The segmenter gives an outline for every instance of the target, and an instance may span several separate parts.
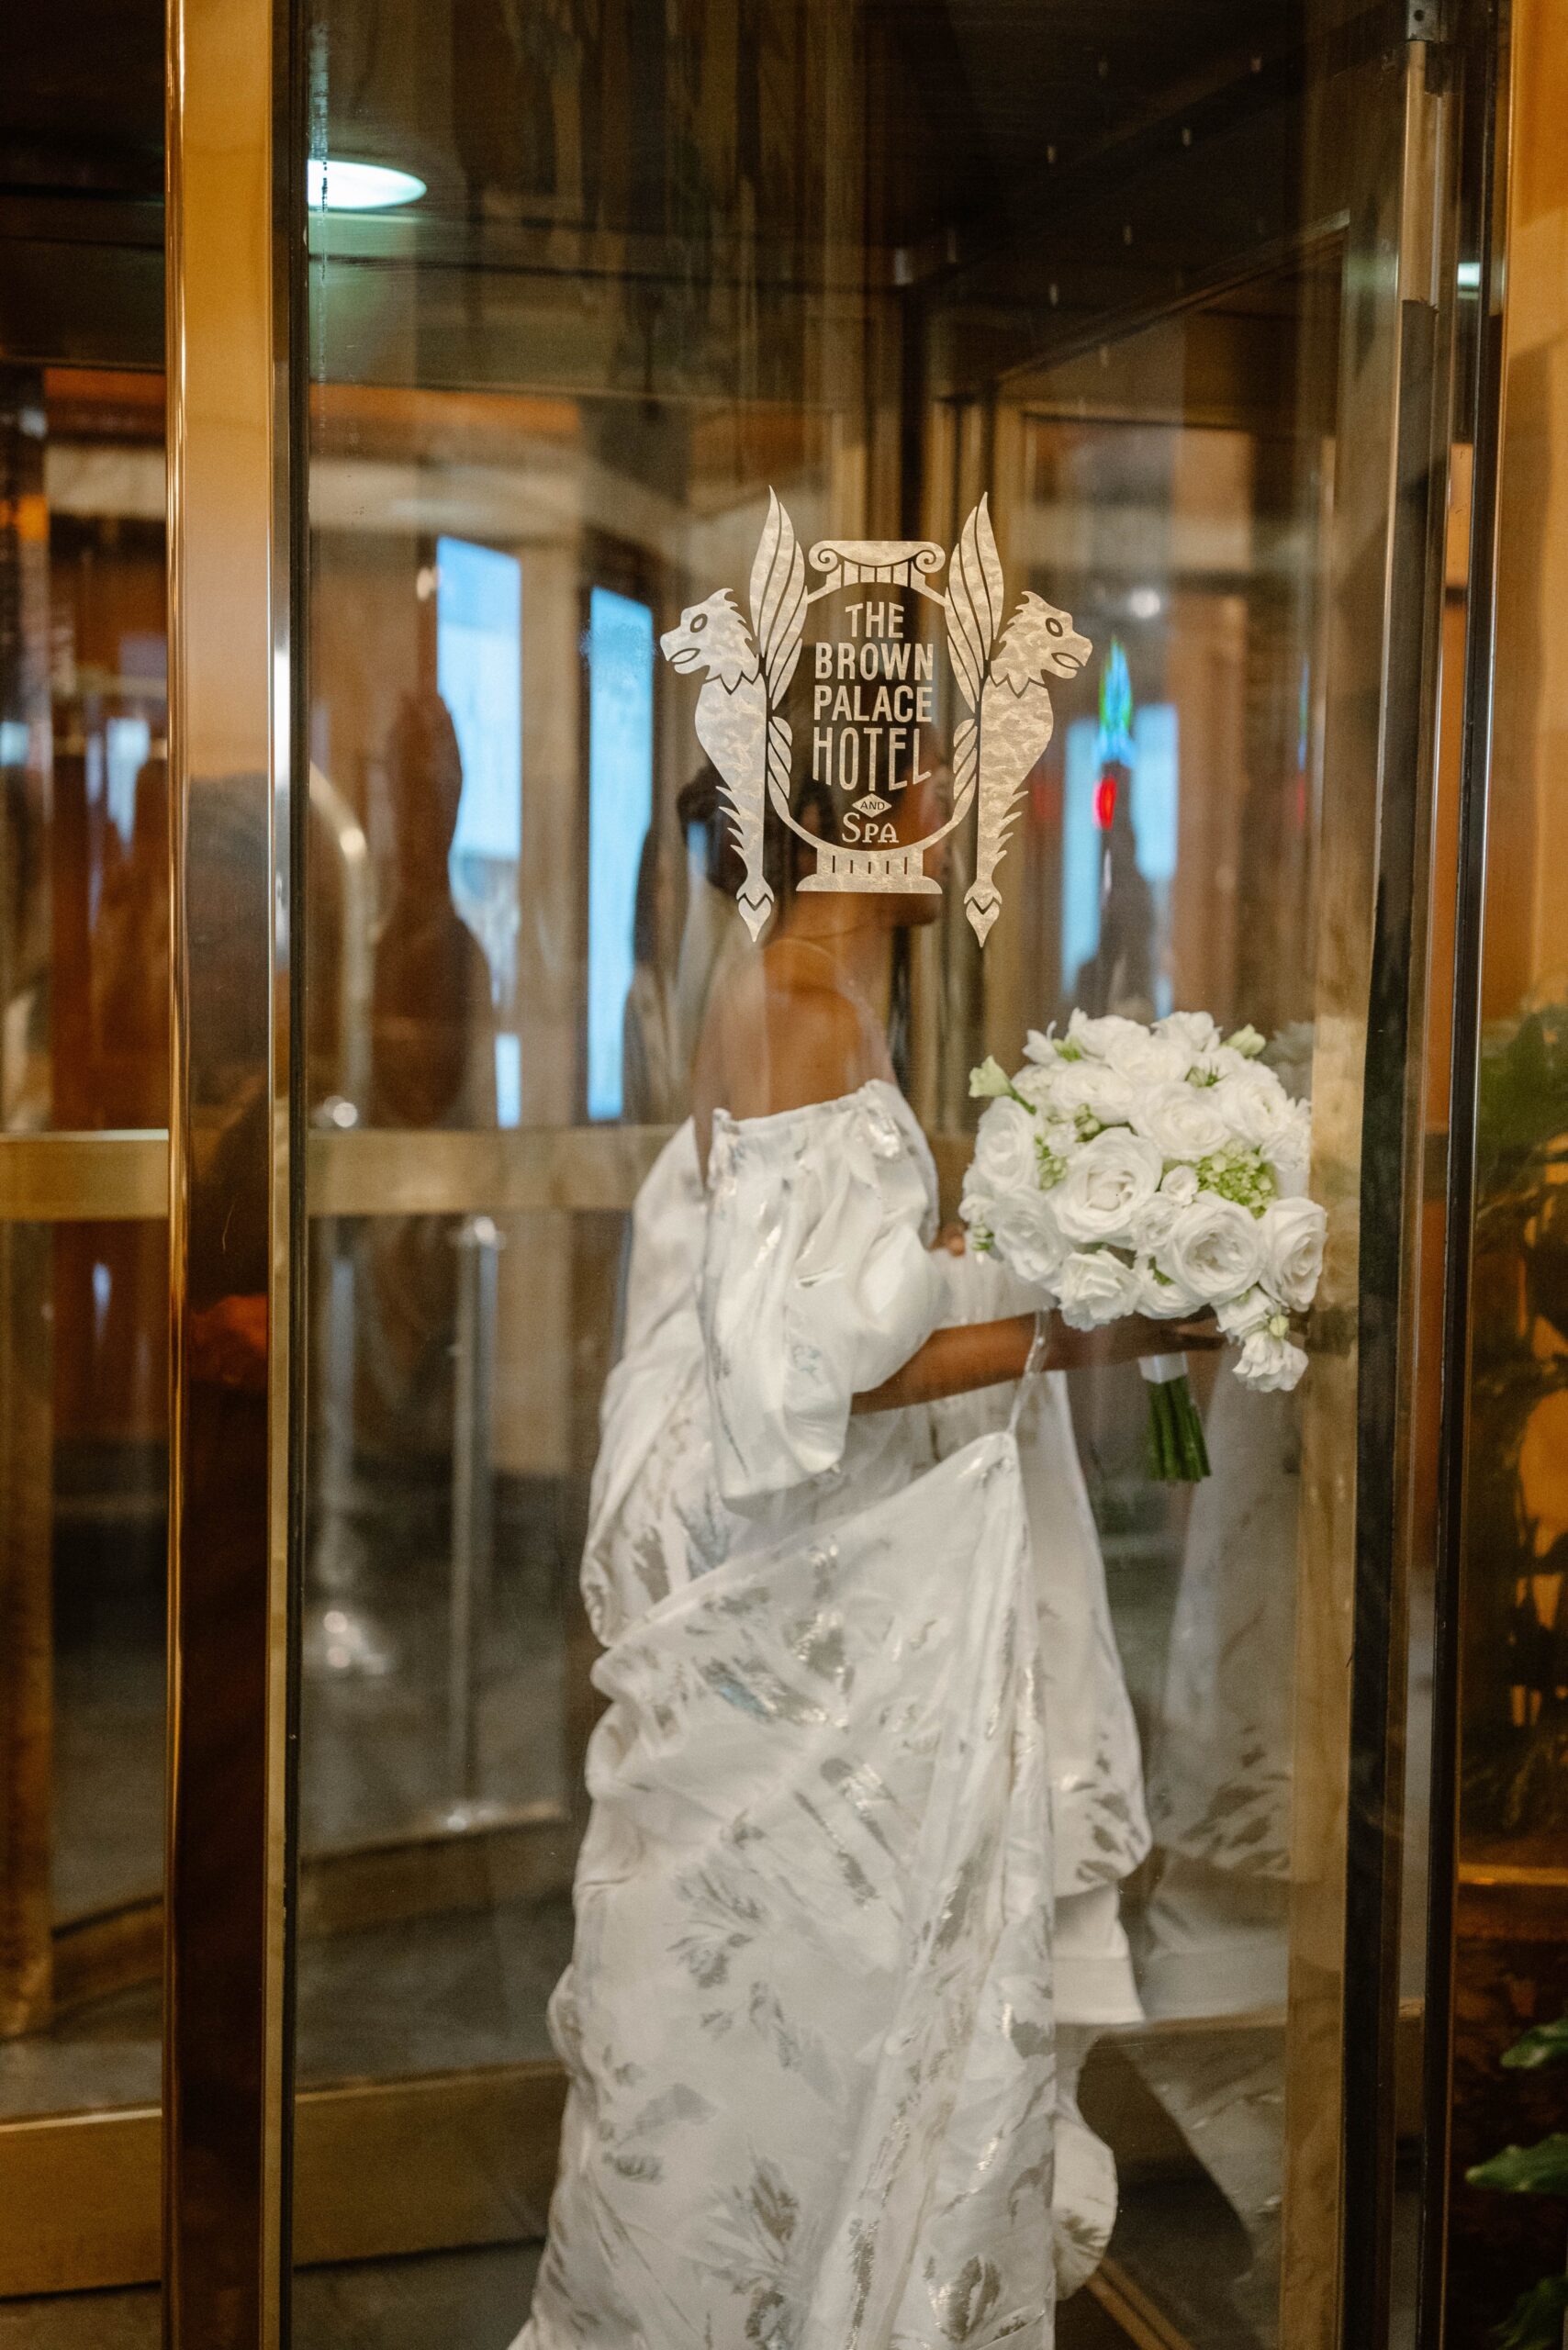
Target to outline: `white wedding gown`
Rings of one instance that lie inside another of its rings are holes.
[[[1056,2245],[1082,2268],[1096,2255],[1114,2202],[1108,2157],[1057,2095],[1051,1939],[1053,1891],[1072,1924],[1093,2024],[1136,2015],[1114,1886],[1146,1845],[1135,1740],[1093,1569],[1059,1639],[1041,1636],[1019,1446],[991,1397],[851,1418],[851,1398],[895,1371],[937,1326],[981,1311],[961,1261],[931,1253],[936,1185],[924,1137],[895,1088],[877,1081],[839,1101],[745,1123],[716,1115],[706,1193],[689,1124],[661,1154],[636,1203],[623,1357],[607,1386],[583,1576],[608,1706],[588,1750],[592,1814],[577,1873],[575,1954],[551,2009],[570,2086],[549,2239],[521,2350],[935,2350],[955,2344],[1047,2350],[1053,2337],[1052,2168],[1058,2140],[1071,2141],[1081,2208],[1056,2210]],[[1070,1659],[1084,1729],[1059,1752],[1050,1739],[1051,1648]],[[1077,1496],[1058,1459],[1047,1504],[1062,1520],[1071,1579],[1085,1577]],[[1066,1427],[1058,1388],[1037,1381],[1046,1455]]]

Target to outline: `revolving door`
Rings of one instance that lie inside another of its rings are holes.
[[[704,603],[756,616],[758,552],[785,514],[815,594],[950,580],[982,508],[1001,575],[1088,641],[991,866],[956,811],[937,918],[894,939],[885,1035],[952,1216],[974,1142],[969,1069],[1074,1012],[1254,1023],[1313,1114],[1313,1180],[1331,1236],[1300,1394],[1250,1398],[1200,1372],[1215,1475],[1193,1496],[1144,1475],[1141,1382],[1125,1363],[1069,1373],[1071,1438],[1140,1749],[1149,1848],[1113,1886],[1142,2014],[1088,2026],[1081,2117],[1116,2158],[1121,2206],[1106,2258],[1057,2316],[1066,2348],[1414,2343],[1436,2343],[1443,2295],[1456,1537],[1436,1499],[1463,1445],[1453,1321],[1470,1212],[1449,1156],[1450,1102],[1468,1099],[1465,955],[1476,934],[1480,575],[1497,462],[1492,397],[1511,53],[1486,10],[1204,6],[412,5],[412,0],[176,0],[84,80],[48,27],[24,36],[32,123],[6,193],[5,442],[3,1365],[5,1844],[0,1845],[0,2338],[226,2344],[510,2341],[529,2312],[566,2087],[545,2008],[568,1957],[598,1647],[578,1589],[608,1382],[629,1345],[633,1207],[691,1111],[700,1038],[768,918],[691,674],[668,650]],[[958,688],[912,643],[904,740],[854,784],[861,826],[892,828],[905,773],[952,786]]]

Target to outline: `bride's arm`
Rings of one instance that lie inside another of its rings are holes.
[[[1032,1314],[987,1322],[938,1328],[887,1382],[853,1398],[853,1412],[862,1414],[933,1402],[1021,1377],[1027,1366],[1037,1326]],[[1047,1343],[1039,1369],[1070,1369],[1212,1347],[1222,1342],[1211,1323],[1203,1327],[1129,1316],[1094,1332],[1073,1331],[1052,1311],[1047,1321]]]

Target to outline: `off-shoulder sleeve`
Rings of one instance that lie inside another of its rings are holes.
[[[716,1119],[710,1167],[710,1203],[700,1294],[719,1491],[734,1506],[777,1493],[834,1467],[844,1449],[853,1396],[885,1381],[918,1349],[939,1318],[942,1292],[924,1238],[931,1207],[926,1172],[898,1121],[881,1102],[853,1096],[849,1102],[744,1124]]]

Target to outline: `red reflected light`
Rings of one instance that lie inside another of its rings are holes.
[[[1094,799],[1094,813],[1097,825],[1103,831],[1109,831],[1113,825],[1116,805],[1117,785],[1115,777],[1104,773],[1097,785]]]

